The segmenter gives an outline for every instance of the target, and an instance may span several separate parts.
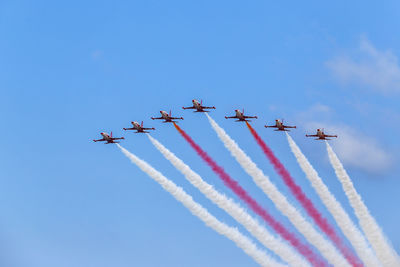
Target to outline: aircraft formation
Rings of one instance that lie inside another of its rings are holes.
[[[206,113],[209,123],[226,148],[260,189],[266,194],[278,209],[304,237],[304,242],[301,237],[276,219],[244,188],[187,133],[177,124],[184,117],[174,117],[171,112],[160,111],[160,117],[151,117],[152,120],[160,120],[164,123],[172,123],[181,136],[232,193],[280,237],[278,239],[242,208],[239,203],[234,202],[205,181],[186,164],[151,135],[147,136],[156,149],[178,170],[182,173],[189,182],[200,190],[205,196],[230,215],[261,243],[290,265],[306,267],[311,266],[348,266],[357,267],[400,266],[399,257],[386,240],[385,236],[368,210],[339,159],[328,142],[325,142],[329,160],[359,221],[360,229],[355,224],[309,162],[288,132],[298,127],[294,125],[288,125],[281,119],[276,119],[274,123],[264,125],[265,128],[271,128],[275,131],[285,132],[290,147],[298,163],[322,202],[333,217],[339,229],[329,222],[297,182],[283,163],[249,122],[259,117],[245,114],[244,110],[237,110],[232,115],[224,118],[244,123],[274,169],[288,189],[290,194],[304,210],[307,217],[287,200],[286,196],[278,188],[224,130]],[[208,226],[234,242],[263,267],[272,266],[287,266],[277,262],[255,246],[251,240],[234,228],[220,221],[194,200],[191,196],[148,163],[118,144],[116,145],[126,157],[168,192]],[[142,122],[131,121],[131,127],[122,130],[138,133],[149,133],[156,128],[145,128]],[[210,112],[215,106],[203,106],[202,102],[194,99],[191,106],[181,108],[185,110],[191,109],[195,112]],[[102,138],[93,142],[117,143],[125,138],[102,132]],[[325,134],[324,129],[317,129],[315,134],[305,134],[317,140],[330,140],[338,135]],[[348,239],[352,247],[347,245],[344,236]],[[340,229],[343,233],[343,239],[340,234]]]
[[[187,110],[194,110],[194,112],[209,112],[209,109],[216,109],[215,106],[203,106],[202,101],[194,99],[192,101],[192,106],[186,107],[182,107],[182,109]],[[165,111],[160,111],[161,117],[151,117],[152,120],[163,120],[162,123],[177,123],[177,120],[184,120],[184,117],[173,117],[170,110],[169,113]],[[234,116],[225,116],[225,119],[236,119],[235,122],[250,122],[250,119],[258,119],[258,116],[248,116],[244,115],[244,110],[241,111],[237,109]],[[125,137],[113,137],[112,132],[110,134],[103,132],[101,132],[102,139],[92,140],[95,142],[105,142],[105,144],[120,143],[116,140],[123,140]],[[295,126],[284,125],[283,119],[276,119],[274,125],[265,125],[264,128],[276,128],[275,131],[291,131],[287,129],[293,129],[297,127]],[[337,138],[337,135],[331,135],[325,134],[324,129],[317,129],[316,134],[306,134],[305,137],[316,137],[315,141],[316,140],[332,140],[328,138]],[[130,130],[137,131],[134,133],[149,133],[149,130],[155,130],[155,128],[147,128],[143,127],[143,121],[139,124],[138,122],[134,121],[130,123],[134,126],[130,128],[123,128],[123,130]]]

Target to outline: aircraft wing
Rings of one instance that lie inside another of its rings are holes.
[[[171,117],[169,118],[173,120],[176,119],[182,119],[183,121],[183,118],[181,117]]]
[[[155,128],[140,128],[143,130],[155,130]]]
[[[217,109],[214,107],[202,106],[203,109]]]
[[[269,126],[270,125],[265,125],[265,128],[277,128],[279,127],[275,125],[271,125]]]
[[[288,126],[284,125],[283,128],[296,128],[296,126]]]
[[[306,137],[319,137],[317,134],[313,135],[308,135],[307,133]]]
[[[193,107],[181,107],[184,109],[196,109],[196,108],[192,106]]]
[[[156,120],[161,119],[165,119],[162,117],[154,117],[156,118],[152,117],[150,118],[153,120],[158,119]]]
[[[95,142],[102,141],[106,141],[104,138],[103,139],[93,140]]]
[[[257,119],[259,117],[255,116],[242,116],[246,119],[249,118],[253,118]]]
[[[123,130],[136,130],[136,128],[123,128]]]
[[[233,118],[237,118],[237,116],[225,116],[226,119]]]
[[[337,135],[326,135],[326,134],[323,136],[328,137],[337,137]]]
[[[121,140],[125,138],[123,137],[119,138],[111,138],[112,141],[117,140]]]

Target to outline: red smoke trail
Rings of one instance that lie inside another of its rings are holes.
[[[300,187],[296,184],[294,180],[286,169],[273,152],[266,144],[247,121],[246,124],[254,138],[274,167],[291,191],[296,198],[318,226],[332,241],[339,249],[352,266],[363,266],[358,257],[353,254],[343,242],[336,232],[335,230],[316,208],[309,198],[305,194]]]
[[[237,181],[233,180],[224,170],[224,169],[217,164],[200,146],[196,144],[188,134],[181,129],[178,125],[174,123],[174,126],[189,144],[223,181],[226,186],[227,186],[241,199],[257,214],[269,225],[279,234],[301,253],[304,257],[308,259],[313,266],[327,266],[327,264],[316,254],[312,251],[310,247],[303,243],[292,233],[284,227],[281,223],[277,221],[240,186]]]

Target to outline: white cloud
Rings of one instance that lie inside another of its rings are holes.
[[[359,55],[351,57],[349,56],[340,56],[326,62],[327,66],[340,81],[347,84],[359,84],[364,85],[378,91],[385,93],[400,92],[400,68],[398,62],[398,58],[390,51],[380,51],[373,46],[367,39],[362,38],[359,45]]]
[[[381,146],[374,138],[367,136],[358,131],[354,128],[347,125],[311,122],[309,124],[312,129],[321,128],[325,128],[326,133],[338,135],[338,141],[332,142],[332,145],[344,164],[373,174],[382,173],[391,167],[393,163],[393,156],[383,148]]]
[[[308,113],[324,113],[324,115],[326,115],[332,112],[332,110],[329,106],[319,103],[316,104],[310,107],[310,110],[309,108]]]
[[[307,109],[300,112],[296,114],[297,118],[297,120],[303,124],[307,124],[310,120],[315,121],[325,121],[330,118],[331,118],[334,113],[334,109],[333,111],[329,106],[319,103],[313,105]]]
[[[337,141],[330,142],[331,144],[342,161],[346,166],[353,167],[374,175],[385,172],[394,164],[393,156],[390,152],[386,151],[376,139],[365,134],[353,127],[342,123],[333,123],[331,118],[334,114],[334,111],[328,106],[321,104],[317,104],[310,107],[309,109],[297,114],[298,122],[306,129],[307,133],[313,133],[309,131],[314,129],[323,128],[327,134],[338,135]]]

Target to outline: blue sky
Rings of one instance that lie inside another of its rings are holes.
[[[239,144],[284,192],[288,191],[259,149],[244,125],[227,121],[222,117],[239,108],[260,117],[253,125],[286,165],[297,181],[333,223],[290,152],[284,135],[265,129],[262,124],[281,118],[299,126],[292,136],[355,221],[353,214],[329,164],[323,143],[306,140],[303,134],[313,131],[315,127],[325,127],[327,132],[337,132],[340,137],[332,143],[353,179],[357,189],[396,249],[400,251],[399,209],[399,168],[400,74],[399,3],[395,1],[369,3],[357,1],[278,3],[263,1],[202,1],[197,3],[184,1],[68,1],[63,3],[51,1],[5,1],[0,2],[0,117],[3,126],[0,155],[0,265],[9,267],[86,266],[255,266],[254,262],[228,240],[209,229],[122,155],[116,147],[92,143],[102,130],[125,136],[124,146],[154,166],[179,185],[220,219],[245,231],[192,187],[156,150],[145,136],[122,132],[131,120],[144,121],[146,125],[158,128],[153,136],[183,159],[206,180],[228,195],[234,197],[201,161],[173,128],[149,119],[163,109],[186,118],[180,125],[272,213],[289,225],[224,148],[204,116],[180,109],[195,97],[218,108],[211,115]]]

